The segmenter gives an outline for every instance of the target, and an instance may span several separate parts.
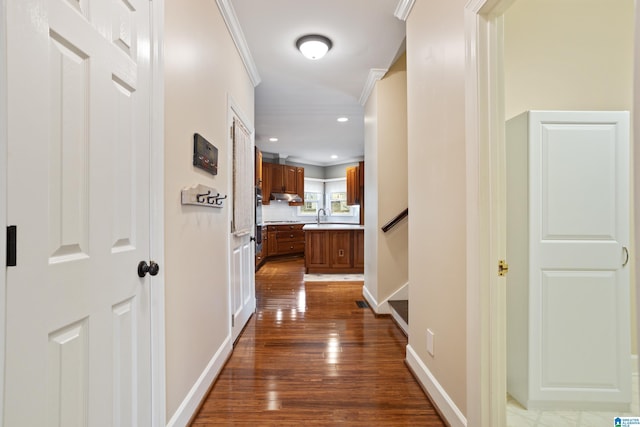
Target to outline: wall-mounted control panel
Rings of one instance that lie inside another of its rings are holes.
[[[194,133],[194,144],[193,165],[202,169],[213,175],[217,175],[218,163],[218,149],[210,143],[203,137],[199,133]]]

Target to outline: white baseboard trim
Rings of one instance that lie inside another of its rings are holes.
[[[454,427],[467,427],[467,422],[466,418],[426,366],[415,352],[409,344],[406,348],[406,361],[412,371],[423,388],[427,393],[441,415],[449,426]]]
[[[376,313],[378,313],[378,305],[376,300],[371,294],[367,288],[366,285],[363,285],[363,296],[369,305],[373,310]]]
[[[376,300],[371,294],[365,286],[363,286],[363,295],[367,301],[367,302],[376,314],[392,314],[388,304],[388,300],[401,299],[408,299],[408,288],[409,284],[407,283],[403,285],[389,297],[379,303]]]
[[[186,427],[198,408],[213,382],[220,372],[233,349],[230,335],[223,343],[210,361],[181,404],[168,422],[166,427]]]
[[[400,328],[404,333],[407,337],[408,335],[408,325],[404,320],[394,309],[390,309],[391,315],[392,317]]]

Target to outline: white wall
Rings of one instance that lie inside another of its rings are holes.
[[[408,160],[409,209],[409,298],[412,308],[409,314],[409,356],[415,357],[421,377],[437,384],[440,400],[466,415],[466,211],[474,207],[466,207],[465,122],[465,52],[464,7],[467,0],[432,0],[428,2],[416,1],[407,22]],[[428,353],[426,342],[427,328],[434,332],[434,357]]]
[[[223,194],[232,194],[229,169],[228,98],[229,94],[246,115],[253,122],[254,90],[214,0],[165,0],[165,255],[166,305],[166,355],[167,419],[189,416],[180,405],[197,403],[199,396],[189,394],[212,362],[222,363],[231,349],[228,272],[228,244],[231,207],[228,203],[221,210],[180,204],[180,189],[198,183],[215,188]],[[215,177],[192,166],[193,132],[200,133],[218,148],[219,172]],[[201,383],[201,389],[210,385]]]

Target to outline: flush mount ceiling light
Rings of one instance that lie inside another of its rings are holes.
[[[270,140],[268,141],[273,142],[278,142],[278,138],[274,137],[272,137],[268,139]]]
[[[350,120],[346,117],[340,117],[336,119],[338,120],[336,121],[343,123],[348,121]]]
[[[296,42],[296,46],[305,57],[312,60],[316,60],[321,58],[331,49],[332,45],[331,40],[324,36],[320,35],[306,35],[299,38]]]

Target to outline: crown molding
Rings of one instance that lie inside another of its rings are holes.
[[[253,59],[242,30],[230,0],[216,0],[217,5],[222,15],[224,21],[236,46],[238,52],[254,87],[256,87],[261,81],[257,68]]]
[[[394,13],[394,16],[403,21],[406,21],[408,17],[415,2],[415,0],[400,0],[398,4]]]
[[[374,87],[376,82],[383,78],[386,73],[387,73],[388,69],[370,69],[368,77],[359,100],[360,103],[363,107],[365,105]]]

